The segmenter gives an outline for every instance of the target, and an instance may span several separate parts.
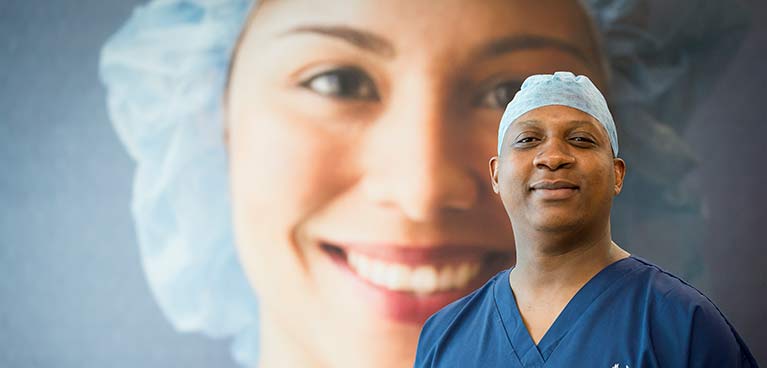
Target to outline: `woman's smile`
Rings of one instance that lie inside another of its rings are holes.
[[[432,314],[445,305],[480,285],[488,278],[513,262],[514,251],[502,251],[466,245],[435,245],[355,243],[346,243],[322,241],[319,245],[323,251],[333,262],[342,273],[347,282],[355,284],[370,303],[384,315],[399,322],[422,323]]]

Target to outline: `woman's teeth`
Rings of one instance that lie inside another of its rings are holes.
[[[428,265],[411,266],[398,263],[391,263],[371,258],[355,252],[348,252],[347,261],[351,269],[362,278],[373,284],[390,290],[410,292],[425,294],[463,288],[480,272],[480,261],[462,261],[440,266]]]

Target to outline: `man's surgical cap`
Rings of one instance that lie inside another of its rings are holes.
[[[498,137],[498,153],[500,157],[504,135],[513,122],[526,113],[535,109],[546,106],[555,105],[565,106],[577,109],[594,117],[604,128],[609,138],[614,156],[618,155],[618,139],[615,124],[608,108],[607,102],[601,93],[588,77],[582,75],[576,76],[570,72],[557,72],[553,74],[543,74],[530,76],[523,83],[520,90],[516,94],[513,99],[507,106],[500,123]]]
[[[258,357],[258,305],[237,258],[232,233],[226,151],[223,140],[223,97],[233,48],[254,2],[250,0],[153,0],[135,9],[128,21],[103,46],[100,62],[100,76],[106,88],[109,114],[118,135],[137,165],[133,189],[132,209],[142,260],[149,285],[163,313],[179,331],[194,331],[217,337],[234,337],[233,357],[243,365],[254,366]],[[692,152],[676,132],[683,130],[690,108],[707,90],[743,36],[746,23],[741,10],[728,0],[711,0],[703,7],[696,1],[637,0],[581,0],[598,29],[610,71],[609,88],[613,110],[621,125],[624,158],[633,152],[643,152],[630,160],[635,171],[652,181],[672,187],[691,168]],[[657,163],[661,156],[664,168]]]

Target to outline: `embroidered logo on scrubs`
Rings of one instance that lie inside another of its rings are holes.
[[[617,363],[613,365],[612,368],[621,368],[619,363]],[[625,368],[631,368],[627,365],[625,365]]]

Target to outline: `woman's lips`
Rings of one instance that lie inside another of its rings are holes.
[[[513,252],[496,251],[485,248],[462,246],[436,246],[428,247],[380,245],[341,245],[322,242],[322,248],[345,274],[349,275],[353,282],[370,302],[386,316],[397,321],[412,323],[423,323],[429,316],[449,303],[465,295],[482,284],[491,276],[510,265],[513,258]]]

